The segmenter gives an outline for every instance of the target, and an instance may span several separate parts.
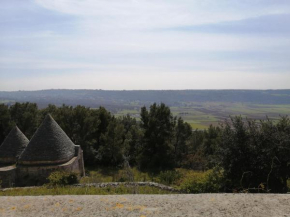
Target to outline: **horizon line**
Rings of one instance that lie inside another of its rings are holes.
[[[195,91],[193,90],[200,91],[221,91],[225,90],[234,91],[253,91],[258,90],[262,91],[277,90],[290,90],[290,88],[288,89],[283,88],[281,89],[240,89],[232,89],[228,88],[222,89],[91,89],[79,88],[75,89],[63,88],[65,89],[59,88],[53,88],[49,89],[45,89],[29,90],[0,90],[0,92],[31,92],[44,91],[63,90],[80,90],[99,91],[140,91],[192,91],[190,90]]]

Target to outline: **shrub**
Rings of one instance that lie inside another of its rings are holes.
[[[171,185],[175,183],[176,181],[180,179],[182,175],[181,174],[179,171],[173,170],[168,170],[170,171],[165,171],[160,173],[158,177],[159,178],[159,182],[163,183],[161,184]]]
[[[49,184],[49,185],[54,186],[60,185],[61,186],[70,185],[78,183],[78,175],[76,173],[60,171],[56,171],[56,172],[51,173],[49,177],[48,176]]]
[[[289,168],[290,162],[290,118],[286,116],[287,117],[281,117],[276,123],[269,119],[259,122],[252,120],[245,120],[241,117],[231,118],[231,121],[226,121],[222,126],[221,142],[217,151],[218,164],[224,168],[224,175],[227,179],[225,189],[230,192],[234,190],[239,191],[259,192],[261,190],[273,193],[286,193],[288,189],[287,184],[287,180],[290,176],[290,172]],[[261,183],[265,186],[261,189]]]
[[[135,168],[126,168],[128,169],[123,169],[119,170],[114,174],[112,176],[112,181],[121,182],[130,182],[137,181],[135,182],[148,181],[154,181],[154,178],[152,177],[147,173],[146,172],[142,172]]]
[[[219,192],[222,186],[222,182],[223,178],[221,174],[223,174],[218,170],[209,170],[205,172],[199,172],[193,171],[186,174],[186,175],[181,182],[180,186],[180,190],[184,191],[188,193],[214,193]]]

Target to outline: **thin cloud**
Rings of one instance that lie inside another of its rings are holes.
[[[206,88],[262,88],[281,87],[285,88],[285,80],[290,80],[290,63],[287,58],[290,54],[289,27],[290,2],[285,0],[255,0],[251,1],[229,0],[110,0],[31,0],[27,1],[9,0],[2,0],[0,8],[0,78],[1,82],[0,89],[36,89],[42,86],[49,88],[70,88],[74,88],[113,89],[160,89],[175,89]],[[92,82],[98,78],[105,82]],[[23,85],[17,78],[22,78]],[[251,78],[255,81],[245,82]],[[280,82],[273,77],[281,78]],[[276,82],[274,86],[270,81]],[[197,81],[198,85],[193,82]]]
[[[290,35],[290,25],[285,25],[285,21],[290,19],[290,14],[270,14],[272,15],[267,15],[259,17],[243,19],[243,20],[223,22],[214,24],[210,24],[190,26],[186,26],[175,28],[166,29],[166,30],[177,31],[186,31],[204,33],[209,33],[232,34],[267,34],[272,36],[275,35],[281,35],[285,36],[285,34]]]
[[[39,5],[45,8],[61,13],[73,15],[84,19],[83,22],[95,20],[98,23],[109,24],[113,26],[137,28],[141,29],[191,24],[195,25],[221,22],[245,19],[251,17],[290,12],[289,2],[281,1],[265,1],[253,0],[250,4],[245,1],[231,0],[233,1],[221,0],[218,1],[214,0],[178,0],[127,0],[85,0],[81,1],[77,0],[35,0]]]

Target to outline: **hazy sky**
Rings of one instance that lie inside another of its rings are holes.
[[[29,90],[59,88],[82,89],[275,89],[290,88],[290,0],[284,0],[1,0],[0,5],[0,90]]]

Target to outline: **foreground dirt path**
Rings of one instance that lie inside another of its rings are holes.
[[[207,194],[181,195],[146,195],[92,196],[44,196],[0,197],[0,216],[31,216],[35,217],[44,216],[99,216],[139,216],[137,217],[161,216],[165,217],[170,216],[213,216],[217,217],[222,216],[272,216],[290,217],[290,194],[279,195],[275,194]]]

